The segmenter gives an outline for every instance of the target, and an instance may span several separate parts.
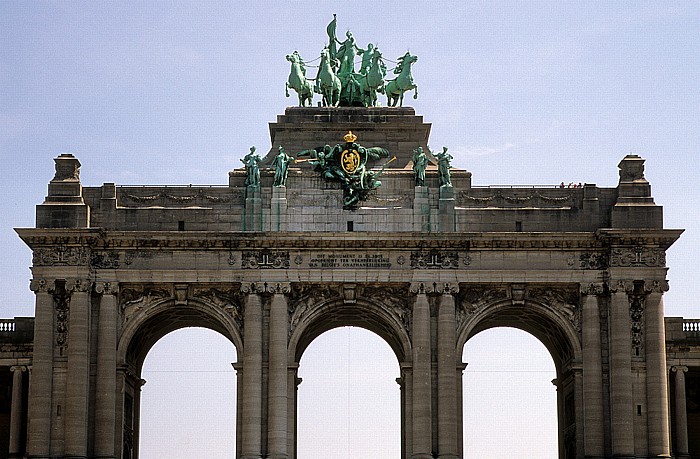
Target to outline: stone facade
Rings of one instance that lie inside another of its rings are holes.
[[[469,457],[462,449],[461,398],[463,344],[478,332],[496,326],[516,327],[535,335],[550,350],[557,369],[560,458],[618,458],[671,457],[671,429],[683,443],[680,412],[669,422],[667,349],[662,297],[667,289],[665,251],[682,232],[663,228],[662,208],[654,203],[641,158],[630,154],[620,162],[620,183],[615,189],[586,185],[581,188],[472,188],[470,172],[452,169],[452,187],[440,187],[434,160],[426,172],[425,186],[415,186],[410,161],[413,148],[427,148],[430,127],[409,108],[290,108],[270,126],[273,151],[281,142],[289,152],[340,142],[343,133],[352,129],[363,145],[385,147],[398,158],[382,176],[382,186],[352,210],[343,209],[342,190],[301,163],[291,167],[286,186],[272,188],[272,173],[262,168],[261,187],[246,187],[244,170],[231,170],[227,187],[121,187],[109,182],[99,187],[81,187],[79,161],[71,155],[59,155],[46,201],[37,206],[37,227],[16,230],[33,251],[32,284],[36,302],[26,452],[30,458],[137,457],[141,368],[150,347],[168,332],[187,326],[202,326],[221,332],[238,350],[237,458],[295,458],[297,368],[304,350],[319,334],[338,326],[359,326],[377,333],[391,346],[401,367],[402,457],[416,459]],[[682,397],[680,369],[690,360],[677,359],[672,395]]]

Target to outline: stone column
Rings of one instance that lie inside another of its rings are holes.
[[[9,457],[21,457],[22,449],[21,441],[22,433],[23,403],[23,374],[26,370],[26,366],[12,366],[10,369],[13,374],[12,392],[11,401],[10,427],[9,438]]]
[[[233,362],[232,366],[236,372],[236,415],[236,448],[235,459],[240,459],[242,452],[242,440],[243,436],[242,433],[243,421],[242,408],[243,404],[242,400],[243,376],[243,366],[241,362]]]
[[[244,342],[243,357],[244,369],[243,373],[242,406],[243,437],[242,442],[242,459],[261,459],[262,411],[262,304],[261,299],[254,284],[243,286],[241,290],[246,294],[244,317]]]
[[[290,290],[289,284],[275,284],[270,308],[269,329],[269,355],[268,408],[268,459],[286,459],[288,455],[287,435],[288,431],[287,426],[288,393],[287,389],[288,375],[287,352],[288,324],[287,299],[286,295]]]
[[[412,459],[433,459],[432,450],[432,409],[431,360],[431,343],[430,308],[427,293],[423,284],[411,285],[411,292],[416,294],[413,309],[413,341],[412,345],[413,367],[413,390]]]
[[[437,338],[438,429],[438,459],[457,459],[456,430],[458,405],[456,398],[457,393],[456,386],[456,326],[456,316],[454,295],[458,290],[458,286],[454,284],[445,284],[444,289],[441,295],[438,309]]]
[[[402,459],[411,459],[413,448],[412,440],[413,436],[413,386],[412,367],[410,363],[405,362],[400,364],[402,387],[402,410],[403,414],[402,433],[402,437],[404,448]]]
[[[631,336],[630,305],[627,293],[632,293],[633,283],[629,281],[621,281],[611,286],[610,323],[610,383],[612,446],[613,456],[619,458],[635,458],[633,425],[634,403],[632,389],[631,360]]]
[[[648,420],[647,428],[648,432],[649,455],[653,457],[670,458],[670,446],[668,392],[666,356],[664,310],[662,295],[668,288],[666,281],[645,282],[645,289],[648,293],[646,299],[645,310],[645,336],[646,364],[647,368],[646,381]]]
[[[602,363],[599,300],[598,295],[602,294],[604,287],[600,284],[590,284],[582,288],[583,299],[582,312],[582,322],[583,386],[584,434],[583,445],[586,458],[603,458],[605,453],[604,434],[604,410],[602,376]]]
[[[117,320],[117,283],[100,282],[96,284],[96,292],[102,294],[100,301],[98,323],[97,358],[95,404],[95,441],[94,452],[95,458],[115,458],[116,410],[116,384]]]
[[[468,364],[461,361],[461,353],[457,352],[457,356],[459,360],[456,371],[457,382],[456,386],[457,392],[457,438],[458,456],[463,459],[464,456],[464,448],[463,427],[464,429],[463,420],[463,374]]]
[[[74,458],[87,458],[88,407],[89,389],[89,363],[90,311],[90,300],[89,293],[91,282],[85,279],[76,279],[66,286],[67,290],[72,290],[69,309],[69,331],[67,351],[67,383],[66,387],[65,448],[66,456]]]
[[[31,290],[35,292],[36,298],[34,333],[34,344],[32,366],[32,376],[30,380],[30,395],[28,410],[29,423],[28,434],[28,456],[34,458],[48,458],[50,454],[50,442],[52,411],[52,402],[53,352],[55,342],[54,333],[54,314],[53,283],[49,284],[45,279],[33,279],[30,285]]]
[[[675,375],[675,398],[674,402],[675,408],[675,416],[676,434],[675,457],[681,459],[689,458],[689,444],[687,424],[686,390],[685,383],[685,377],[684,373],[688,371],[688,366],[675,366],[671,368]]]
[[[287,370],[287,447],[288,457],[291,459],[295,459],[297,446],[296,438],[297,426],[297,397],[298,387],[302,380],[301,378],[298,378],[298,372],[299,364],[295,362],[288,365]]]

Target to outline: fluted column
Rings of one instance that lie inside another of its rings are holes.
[[[100,301],[98,323],[97,359],[95,405],[95,443],[94,450],[95,458],[115,458],[116,404],[116,362],[117,340],[117,285],[113,283],[101,282],[96,285],[96,292],[102,294]]]
[[[583,392],[584,424],[584,453],[586,458],[604,458],[604,410],[603,399],[600,318],[598,295],[602,294],[604,287],[600,284],[591,284],[582,288],[583,299],[582,316]]]
[[[675,408],[675,414],[676,436],[675,451],[676,457],[680,459],[689,458],[689,444],[687,422],[686,392],[685,381],[685,374],[688,370],[688,366],[675,366],[671,368],[675,375],[675,398],[674,402]]]
[[[432,459],[432,430],[431,371],[430,310],[427,293],[423,284],[411,285],[411,291],[416,294],[413,309],[413,324],[412,328],[413,334],[412,352],[413,360],[413,413],[412,434],[413,438],[412,459]]]
[[[612,446],[613,456],[621,458],[634,458],[634,437],[633,420],[634,406],[632,388],[631,361],[631,338],[630,305],[627,294],[632,292],[633,286],[632,282],[619,281],[618,283],[611,286],[610,323],[610,377]]]
[[[447,284],[442,286],[438,309],[437,338],[437,359],[438,411],[438,459],[458,459],[456,436],[457,413],[458,405],[457,401],[456,378],[456,316],[454,295],[458,290],[458,286],[454,284]]]
[[[69,332],[67,353],[68,357],[67,368],[65,435],[65,452],[67,457],[74,458],[87,458],[87,450],[89,367],[90,299],[89,297],[90,281],[83,279],[76,279],[66,286],[67,290],[72,290],[69,311]]]
[[[404,420],[403,424],[402,435],[404,443],[404,451],[401,459],[409,459],[412,457],[413,445],[412,441],[413,435],[413,371],[410,363],[403,363],[400,365],[402,385],[403,416]]]
[[[297,440],[296,442],[297,428],[297,418],[296,414],[297,410],[297,397],[298,387],[302,380],[298,375],[299,364],[295,362],[288,365],[287,370],[287,447],[288,457],[291,459],[296,459]]]
[[[22,450],[21,440],[22,436],[23,400],[23,374],[26,370],[26,366],[12,366],[10,369],[13,374],[10,421],[9,444],[9,457],[20,457]]]
[[[287,389],[288,375],[287,352],[288,318],[286,293],[290,291],[289,284],[275,284],[270,308],[269,331],[269,362],[268,403],[268,459],[284,459],[288,457],[287,430],[287,401],[288,393]]]
[[[262,305],[261,298],[256,289],[255,285],[247,285],[241,289],[246,294],[244,317],[244,345],[243,360],[244,364],[243,375],[242,409],[243,435],[241,459],[261,459],[262,413]]]
[[[670,446],[668,392],[665,335],[665,327],[663,301],[663,292],[668,290],[667,282],[663,281],[645,282],[645,291],[648,292],[645,304],[645,320],[646,376],[646,381],[648,416],[648,425],[649,457],[670,458]]]
[[[54,316],[53,281],[50,285],[45,279],[33,279],[30,285],[31,290],[35,292],[36,298],[34,333],[34,342],[32,366],[32,375],[30,379],[30,395],[28,410],[29,421],[28,436],[28,456],[34,458],[48,458],[50,454],[50,442],[52,411],[53,350],[54,346]]]

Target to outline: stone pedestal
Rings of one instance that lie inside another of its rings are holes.
[[[413,209],[414,213],[413,226],[413,232],[430,232],[430,215],[429,192],[428,186],[416,186],[415,191]]]
[[[261,191],[259,186],[246,186],[244,215],[243,222],[243,231],[262,231],[263,228],[262,223],[262,204]]]
[[[276,186],[272,188],[271,208],[270,215],[271,231],[287,231],[287,209],[286,186]]]
[[[456,230],[455,209],[455,194],[453,186],[444,186],[440,187],[439,212],[439,228],[440,232],[453,232]]]

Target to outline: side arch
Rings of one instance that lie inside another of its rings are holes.
[[[218,332],[228,339],[235,347],[238,355],[242,355],[243,345],[239,328],[234,318],[218,306],[199,299],[189,299],[186,304],[175,304],[174,299],[168,299],[161,302],[156,303],[141,311],[131,319],[121,332],[118,344],[117,355],[117,364],[130,366],[136,374],[140,374],[141,368],[148,352],[159,339],[171,332],[188,327],[202,327]]]
[[[529,299],[522,304],[515,303],[510,299],[491,303],[479,309],[467,317],[458,331],[457,352],[460,356],[467,341],[479,332],[496,327],[510,327],[522,330],[535,336],[548,350],[554,361],[558,372],[564,363],[581,360],[581,343],[578,331],[574,324],[560,313],[556,312],[555,308],[535,300]]]

